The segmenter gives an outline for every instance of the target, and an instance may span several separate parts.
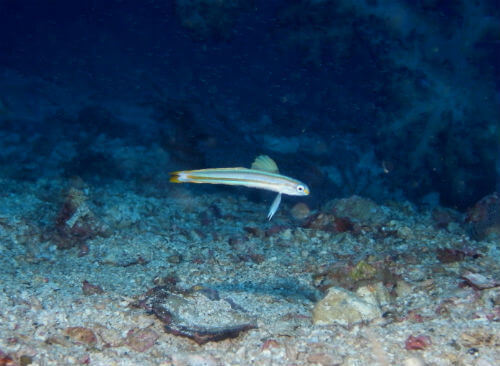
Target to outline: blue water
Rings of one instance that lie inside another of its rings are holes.
[[[429,1],[421,2],[395,1],[207,1],[26,1],[4,0],[0,2],[0,120],[4,147],[0,153],[3,177],[28,180],[44,176],[81,176],[85,179],[130,179],[144,173],[119,168],[108,158],[89,150],[89,143],[101,135],[108,139],[120,139],[122,146],[159,146],[170,155],[164,170],[249,165],[257,154],[268,154],[275,159],[283,172],[309,183],[312,191],[310,205],[317,208],[324,200],[357,194],[380,201],[408,199],[416,203],[438,204],[463,210],[499,187],[500,77],[498,59],[500,55],[500,10],[497,1]],[[54,158],[53,147],[65,140],[75,147],[70,159]],[[9,140],[9,132],[18,137]]]

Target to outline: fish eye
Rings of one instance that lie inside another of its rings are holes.
[[[296,188],[298,192],[304,192],[304,188],[305,190],[304,186],[300,185],[299,184]]]

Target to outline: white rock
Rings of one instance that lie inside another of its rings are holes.
[[[321,325],[338,324],[344,326],[350,326],[357,323],[370,321],[377,318],[381,317],[382,313],[374,297],[368,302],[352,292],[341,288],[331,287],[324,298],[315,305],[312,316],[314,324]]]
[[[377,282],[377,283],[360,287],[356,292],[359,297],[365,301],[376,306],[384,306],[390,303],[390,296],[389,292],[382,282]]]
[[[421,357],[417,356],[413,356],[408,358],[403,361],[403,366],[424,366],[426,365],[424,361]]]

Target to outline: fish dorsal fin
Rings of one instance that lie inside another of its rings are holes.
[[[279,173],[279,170],[277,165],[276,164],[269,156],[265,155],[259,155],[254,161],[251,166],[251,169],[259,170],[274,173]]]

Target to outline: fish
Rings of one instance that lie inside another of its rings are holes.
[[[223,185],[243,186],[253,188],[262,189],[279,193],[271,204],[267,217],[270,221],[277,211],[281,202],[281,198],[282,194],[297,196],[306,196],[310,194],[310,189],[306,184],[296,179],[280,174],[277,164],[268,155],[259,155],[255,159],[250,168],[239,167],[227,168],[212,168],[196,170],[187,170],[170,172],[170,182],[175,183],[224,184]]]

